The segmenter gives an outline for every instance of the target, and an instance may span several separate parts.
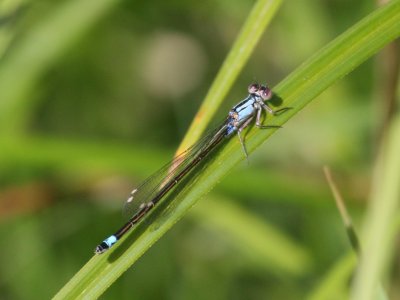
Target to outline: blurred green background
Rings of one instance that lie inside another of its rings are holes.
[[[12,1],[0,1],[0,224],[1,244],[0,267],[0,299],[44,299],[52,296],[92,257],[94,247],[123,223],[121,208],[131,189],[172,157],[252,6],[254,1],[118,1],[114,0]],[[104,299],[301,299],[314,297],[325,277],[336,269],[351,250],[339,215],[322,171],[322,165],[330,165],[358,229],[369,192],[369,184],[385,110],[384,104],[378,101],[382,92],[379,78],[382,71],[376,59],[366,63],[328,90],[281,129],[250,157],[250,164],[241,164],[167,234],[158,242],[103,295]],[[374,1],[308,0],[284,3],[227,98],[216,119],[220,120],[229,108],[246,96],[248,84],[254,81],[266,82],[272,87],[320,48],[375,8]],[[345,283],[331,299],[339,299],[345,294]]]

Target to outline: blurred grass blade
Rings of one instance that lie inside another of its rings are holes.
[[[345,203],[341,194],[333,178],[329,166],[324,166],[323,170],[327,181],[329,186],[331,190],[341,217],[349,239],[350,243],[355,251],[358,253],[360,252],[359,238],[353,225],[351,217],[347,210]]]
[[[282,0],[260,0],[256,2],[248,16],[239,34],[228,55],[223,63],[202,104],[192,122],[189,129],[177,151],[179,153],[185,150],[199,138],[216,112],[223,100],[246,63],[270,21],[277,11],[281,4]]]
[[[290,275],[304,275],[310,268],[311,259],[307,250],[298,245],[286,235],[263,220],[245,211],[245,209],[234,203],[233,199],[225,200],[218,197],[212,197],[193,208],[190,214],[198,218],[198,222],[210,227],[215,231],[222,232],[222,235],[238,248],[253,264],[261,268],[282,272],[286,272]]]
[[[11,41],[14,34],[15,27],[11,26],[13,19],[18,18],[22,11],[26,5],[27,0],[15,0],[13,1],[0,1],[0,59],[2,58]]]
[[[71,280],[57,295],[57,299],[74,298],[95,298],[99,296],[152,245],[181,218],[196,201],[210,191],[215,184],[232,168],[243,160],[243,153],[239,142],[235,139],[230,139],[221,151],[215,153],[207,160],[203,170],[189,175],[179,183],[176,189],[154,208],[151,214],[125,238],[120,241],[119,245],[102,255],[93,257]],[[281,125],[324,90],[355,68],[391,41],[400,35],[400,1],[391,1],[389,4],[375,11],[355,25],[316,54],[276,87],[275,92],[279,98],[285,101],[285,105],[293,108],[279,116],[272,118],[270,123]],[[247,133],[247,150],[251,152],[271,135],[274,130],[258,130],[254,128]]]
[[[356,267],[357,258],[355,254],[352,252],[346,255],[338,260],[333,267],[331,267],[325,277],[321,281],[318,286],[305,298],[311,300],[325,300],[348,299],[348,283],[351,278],[355,265]]]
[[[345,294],[350,276],[353,272],[355,264],[355,259],[351,256],[348,255],[345,260],[341,260],[322,282],[317,290],[314,291],[310,298],[314,300],[321,299],[336,299],[341,290],[344,296],[339,298],[348,298],[347,292],[345,297]],[[326,166],[324,166],[324,172],[329,185],[336,202],[336,204],[340,213],[353,249],[357,254],[358,256],[362,255],[362,250],[360,246],[358,237],[352,224],[351,218],[348,212],[342,197],[333,179],[330,169]],[[377,299],[389,299],[382,285],[378,282],[377,289]],[[393,222],[394,227],[397,228],[397,223]],[[393,221],[397,219],[393,218]]]
[[[372,185],[371,201],[367,213],[365,224],[363,228],[364,245],[359,268],[357,269],[352,296],[352,299],[375,299],[380,288],[379,283],[393,249],[394,242],[393,231],[391,228],[395,223],[399,206],[400,192],[400,138],[400,117],[397,117],[394,121],[388,135],[381,152]]]
[[[0,61],[0,131],[3,133],[14,134],[19,132],[22,128],[27,117],[28,112],[31,111],[29,93],[32,89],[39,78],[62,54],[66,52],[71,45],[89,29],[120,0],[69,0],[60,5],[39,23],[27,31],[21,40],[17,41],[13,49],[7,53],[6,58]]]

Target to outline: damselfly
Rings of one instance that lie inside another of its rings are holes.
[[[249,95],[243,100],[232,108],[229,113],[224,122],[209,134],[202,138],[196,143],[178,156],[170,163],[166,165],[147,179],[137,188],[132,191],[130,196],[126,202],[125,207],[131,217],[116,233],[107,238],[96,247],[95,254],[101,254],[110,248],[136,224],[170,191],[214,149],[225,139],[233,135],[236,131],[246,158],[248,157],[247,151],[241,135],[241,133],[250,123],[255,118],[257,127],[262,129],[280,126],[265,126],[261,124],[261,114],[263,110],[273,115],[278,112],[271,109],[264,101],[271,99],[272,95],[272,91],[266,86],[255,84],[251,84],[248,88]]]

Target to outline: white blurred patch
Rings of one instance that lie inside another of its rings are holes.
[[[110,176],[98,179],[96,179],[91,183],[87,184],[91,198],[97,201],[105,206],[112,207],[116,209],[121,209],[122,205],[129,195],[129,191],[135,183],[132,183],[132,181],[127,179],[127,178],[115,175],[110,175]]]
[[[194,39],[188,35],[176,32],[159,32],[150,37],[145,48],[145,55],[143,60],[142,69],[144,80],[150,94],[165,99],[173,99],[180,98],[200,84],[204,74],[206,62],[206,57],[201,45]]]

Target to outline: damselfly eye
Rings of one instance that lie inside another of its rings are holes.
[[[248,86],[248,91],[250,94],[254,94],[255,93],[260,89],[260,85],[256,83],[254,83]]]
[[[270,88],[263,86],[258,90],[257,94],[264,100],[269,100],[272,96],[272,90]]]

